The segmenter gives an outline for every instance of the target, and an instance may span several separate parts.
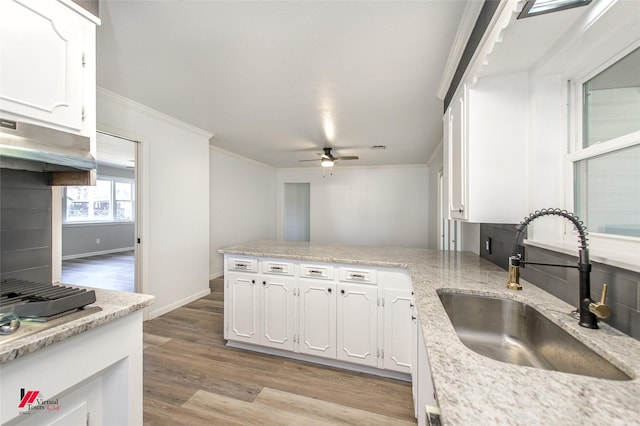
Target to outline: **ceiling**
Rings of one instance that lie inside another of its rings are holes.
[[[100,15],[103,24],[98,28],[97,80],[100,86],[214,134],[212,145],[275,167],[318,167],[319,163],[298,161],[316,158],[325,146],[333,147],[335,156],[358,155],[360,160],[342,164],[363,166],[382,165],[425,164],[442,139],[442,102],[436,94],[467,1],[436,0],[414,1],[144,1],[100,0]],[[370,150],[372,145],[385,145],[386,150]]]
[[[136,142],[104,133],[97,132],[97,157],[99,165],[108,166],[118,168],[133,169],[136,164]]]

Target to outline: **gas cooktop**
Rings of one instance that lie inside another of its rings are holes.
[[[15,279],[11,279],[0,282],[0,344],[63,324],[100,311],[99,306],[87,307],[96,301],[95,291],[59,285],[45,284]]]
[[[14,279],[0,282],[0,312],[10,312],[21,318],[40,318],[44,321],[48,318],[52,318],[59,315],[79,309],[96,301],[95,291],[59,285],[46,284]]]

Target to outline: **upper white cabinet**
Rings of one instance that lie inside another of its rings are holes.
[[[474,84],[463,84],[454,96],[443,118],[444,146],[445,187],[450,218],[483,223],[512,223],[520,221],[527,213],[527,152],[527,114],[528,78],[527,73],[512,73],[478,79]]]
[[[454,97],[449,108],[447,110],[443,119],[444,125],[443,134],[445,138],[445,144],[446,148],[445,152],[447,169],[448,185],[448,207],[450,219],[467,219],[467,214],[466,208],[467,198],[466,193],[467,187],[466,182],[467,162],[466,141],[467,143],[465,118],[466,114],[466,108],[465,108],[467,96],[466,90],[467,86],[465,84]]]
[[[5,0],[0,3],[0,113],[7,118],[39,124],[92,137],[95,132],[95,49],[97,19],[68,0],[51,1],[33,0]]]

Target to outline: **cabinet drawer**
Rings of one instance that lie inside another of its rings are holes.
[[[300,277],[321,279],[332,280],[334,279],[334,266],[324,265],[302,264],[300,266]]]
[[[365,284],[377,284],[377,270],[373,269],[357,268],[345,267],[341,267],[339,271],[340,282],[341,281],[362,283]]]
[[[228,266],[229,270],[234,271],[254,272],[258,272],[258,260],[254,258],[228,258]]]
[[[290,262],[265,260],[267,261],[261,261],[262,265],[262,273],[267,274],[290,275],[294,275],[295,270],[294,263]]]

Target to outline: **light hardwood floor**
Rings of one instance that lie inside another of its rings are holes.
[[[135,267],[134,250],[129,251],[65,260],[62,263],[62,276],[61,281],[66,284],[72,284],[90,287],[123,291],[130,292],[134,292],[135,283],[134,279]]]
[[[405,382],[352,372],[226,347],[223,337],[223,280],[217,279],[211,282],[211,295],[145,323],[144,328],[144,425],[317,425],[321,424],[364,425],[416,425],[412,406],[411,385]]]

